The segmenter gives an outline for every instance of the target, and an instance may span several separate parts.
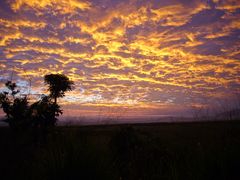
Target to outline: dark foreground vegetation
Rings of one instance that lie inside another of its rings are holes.
[[[119,179],[164,180],[195,180],[199,179],[210,180],[221,180],[240,179],[240,122],[217,122],[195,123],[156,124],[99,126],[77,127],[54,127],[45,137],[39,132],[24,131],[18,132],[6,127],[0,127],[0,172],[1,180],[10,179],[32,179],[36,180],[55,179],[59,180],[64,179],[82,179],[87,180],[102,179],[119,180]]]
[[[9,124],[10,127],[15,131],[24,131],[32,129],[41,129],[41,131],[47,131],[47,129],[55,126],[57,120],[57,117],[63,113],[61,107],[57,103],[57,99],[65,96],[65,91],[71,91],[74,85],[73,81],[70,81],[68,77],[62,74],[50,74],[44,76],[44,82],[48,87],[49,95],[42,94],[40,98],[34,103],[30,104],[29,94],[22,94],[18,88],[16,83],[9,81],[5,82],[6,90],[0,93],[0,107],[3,111],[5,113],[5,117],[4,121]]]

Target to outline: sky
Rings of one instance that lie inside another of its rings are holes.
[[[4,84],[8,79],[16,82],[23,94],[29,94],[33,97],[37,97],[41,94],[47,93],[43,80],[44,75],[52,73],[62,73],[68,76],[75,84],[74,90],[67,93],[65,97],[61,99],[60,103],[63,107],[65,117],[72,116],[82,117],[86,116],[113,115],[119,116],[126,114],[133,116],[182,116],[191,114],[191,108],[215,107],[219,104],[226,105],[234,101],[240,89],[240,0],[234,0],[91,0],[0,0],[0,91],[4,90]]]

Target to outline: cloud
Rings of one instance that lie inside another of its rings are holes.
[[[11,8],[15,11],[21,10],[21,8],[33,8],[40,9],[49,8],[47,7],[53,8],[59,11],[63,11],[67,13],[70,13],[76,9],[80,9],[82,10],[89,9],[91,5],[90,3],[86,1],[72,0],[30,0],[32,1],[26,0],[14,0],[10,1]]]
[[[64,73],[76,82],[76,90],[69,93],[67,98],[63,99],[61,103],[75,106],[79,104],[89,106],[112,105],[121,106],[137,105],[154,109],[169,108],[173,108],[173,106],[185,108],[196,99],[206,99],[215,101],[225,95],[232,94],[239,90],[240,54],[239,5],[238,1],[221,1],[215,0],[210,3],[204,1],[168,0],[158,0],[142,1],[136,0],[116,1],[104,0],[106,1],[54,0],[27,1],[23,0],[8,0],[0,10],[0,74],[6,79],[13,71],[14,78],[22,82],[28,81],[29,77],[33,82],[33,92],[39,93],[46,91],[38,87],[44,75],[50,73]]]

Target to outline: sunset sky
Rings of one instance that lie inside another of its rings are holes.
[[[73,91],[68,93],[59,101],[63,107],[65,116],[81,116],[96,115],[104,109],[138,116],[145,115],[189,115],[191,107],[214,107],[221,102],[231,102],[240,90],[240,0],[234,0],[95,0],[87,1],[79,0],[0,0],[0,91],[4,90],[4,83],[11,79],[18,84],[24,94],[31,93],[34,97],[47,92],[43,82],[44,75],[52,73],[63,73],[76,83]],[[29,85],[31,81],[31,89]]]

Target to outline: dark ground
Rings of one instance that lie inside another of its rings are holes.
[[[31,179],[37,180],[54,179],[79,179],[88,180],[101,179],[120,180],[133,179],[150,180],[154,179],[159,180],[209,180],[236,180],[240,179],[240,121],[233,122],[213,122],[191,123],[154,124],[93,126],[83,127],[57,127],[51,130],[47,137],[40,135],[36,136],[33,132],[16,133],[5,127],[0,127],[0,179],[22,179],[26,180]]]

